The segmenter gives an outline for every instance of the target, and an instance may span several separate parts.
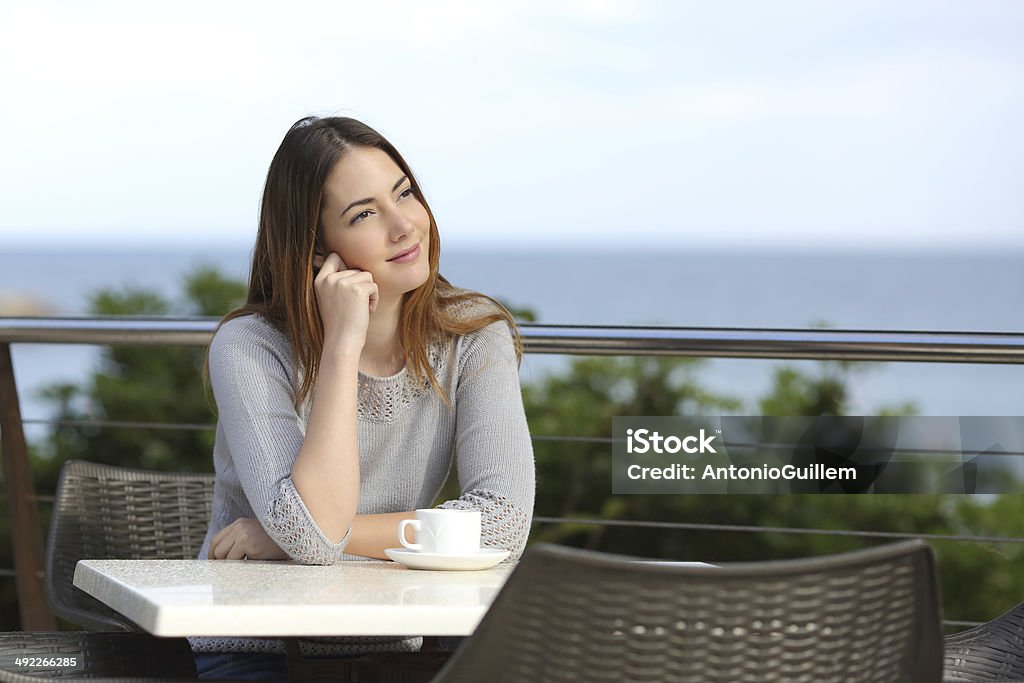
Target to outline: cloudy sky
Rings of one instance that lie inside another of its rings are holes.
[[[0,2],[0,245],[250,245],[255,232],[256,210],[267,165],[289,124],[307,114],[343,114],[366,120],[397,144],[420,177],[448,246],[538,246],[671,248],[699,245],[1024,248],[1024,3],[1017,0],[682,1],[556,0],[492,3],[464,0],[374,3],[309,0],[296,4],[250,2]]]

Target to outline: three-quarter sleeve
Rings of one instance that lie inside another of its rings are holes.
[[[511,333],[505,321],[498,321],[461,339],[458,357],[458,379],[455,393],[456,423],[455,445],[461,497],[439,506],[443,508],[480,510],[482,522],[482,546],[509,550],[514,558],[519,557],[525,547],[532,519],[535,491],[535,469],[533,451],[522,399],[518,367]]]
[[[218,410],[218,440],[223,439],[245,496],[258,520],[271,538],[294,559],[305,564],[331,564],[339,560],[348,539],[348,533],[336,544],[326,537],[313,519],[293,484],[291,471],[304,440],[304,424],[295,407],[291,360],[283,335],[251,317],[232,320],[223,325],[212,342],[209,356],[210,378]]]

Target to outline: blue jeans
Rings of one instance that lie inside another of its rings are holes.
[[[288,672],[286,655],[273,653],[228,653],[194,653],[197,671],[200,679],[207,680],[219,680],[223,679],[244,680],[286,682]]]

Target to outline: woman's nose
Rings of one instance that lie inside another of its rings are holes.
[[[413,222],[400,211],[395,211],[390,226],[391,239],[396,240],[415,231],[415,226]]]

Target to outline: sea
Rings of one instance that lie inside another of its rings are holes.
[[[524,249],[445,249],[439,271],[454,284],[484,292],[513,307],[533,309],[538,322],[552,324],[800,328],[824,325],[837,329],[934,331],[1024,332],[1024,251],[981,252],[959,251],[921,253],[862,250],[698,249],[577,251],[566,249]],[[227,276],[246,279],[251,255],[248,247],[195,249],[0,248],[0,316],[24,310],[71,316],[87,314],[91,295],[102,289],[144,288],[180,301],[185,274],[201,266],[214,266]],[[920,415],[1024,415],[1024,366],[941,363],[874,363],[850,374],[851,414],[873,414],[886,407],[911,402]],[[91,346],[18,344],[12,350],[24,419],[50,419],[56,409],[39,394],[50,383],[83,381],[97,365],[103,349]],[[819,362],[710,359],[697,370],[697,377],[706,388],[743,400],[743,412],[757,415],[757,400],[770,389],[776,369],[787,365],[813,373],[821,371]],[[521,369],[521,383],[541,382],[546,375],[565,371],[573,357],[526,354]],[[29,439],[42,437],[44,427],[29,424]]]

